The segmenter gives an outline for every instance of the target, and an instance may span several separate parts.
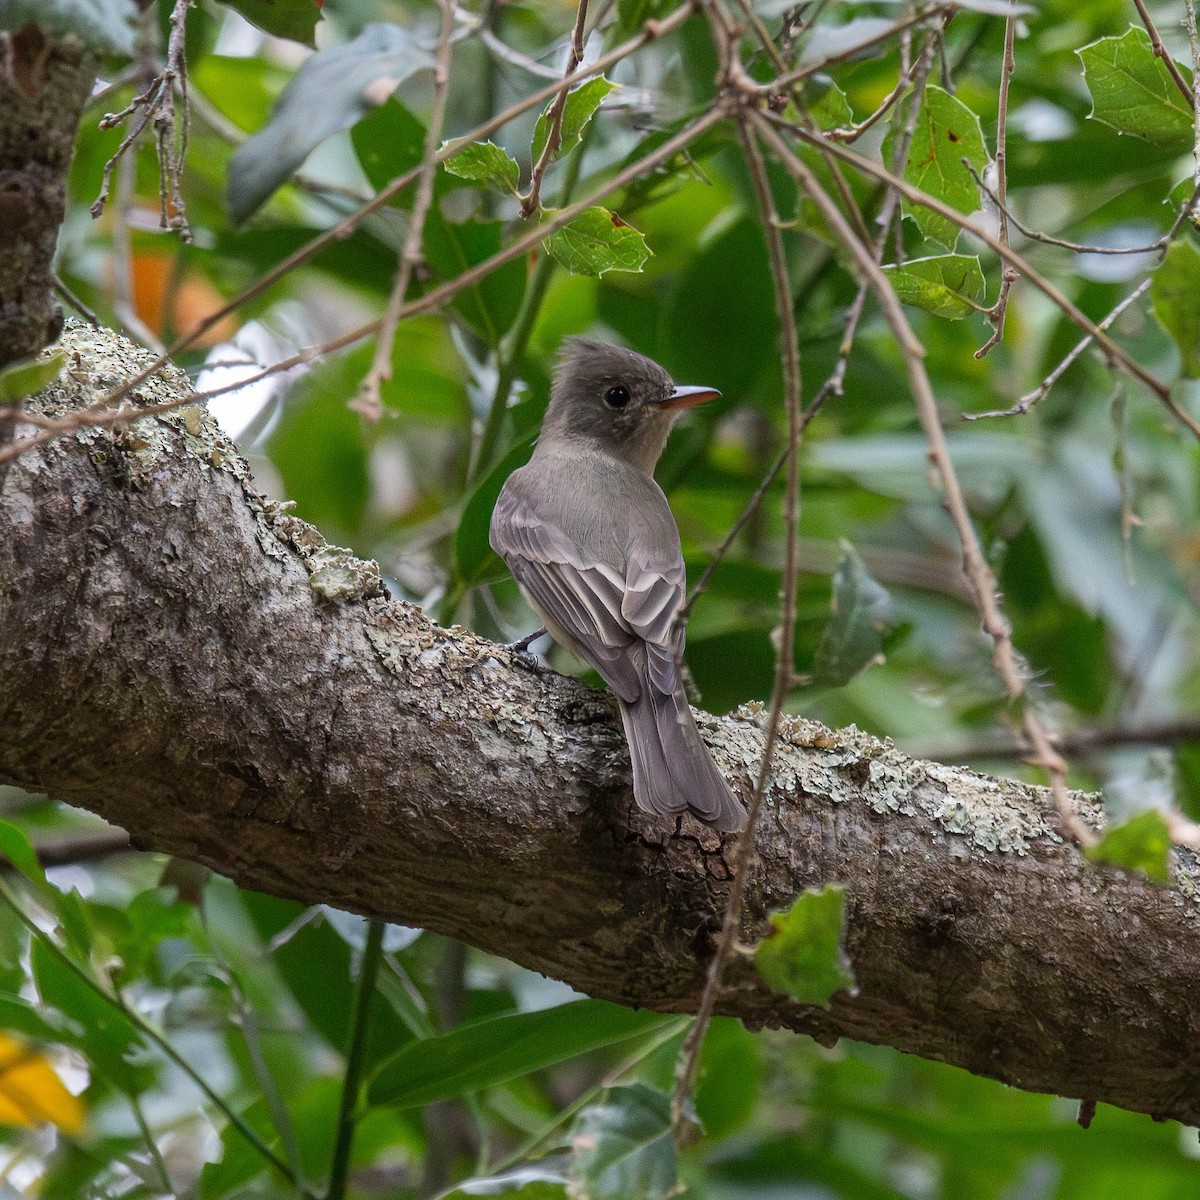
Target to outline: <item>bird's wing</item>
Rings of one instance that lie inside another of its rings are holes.
[[[498,498],[490,528],[490,543],[506,563],[552,634],[599,673],[621,699],[631,703],[639,698],[643,686],[633,650],[639,637],[621,611],[626,588],[624,573],[616,566],[595,561],[557,525],[541,517],[516,486],[506,485]]]

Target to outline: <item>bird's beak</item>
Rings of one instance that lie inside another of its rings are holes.
[[[693,407],[721,397],[721,392],[712,388],[700,386],[676,386],[671,393],[661,403],[661,409],[674,411]]]

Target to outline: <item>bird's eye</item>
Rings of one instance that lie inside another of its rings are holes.
[[[607,406],[614,409],[621,409],[625,407],[629,404],[631,398],[630,393],[626,387],[619,385],[610,388],[606,393],[604,399]]]

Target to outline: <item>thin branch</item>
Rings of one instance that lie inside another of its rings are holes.
[[[1010,14],[1006,19],[998,107],[995,162],[997,175],[997,205],[999,212],[999,240],[1004,246],[1009,244],[1009,224],[1007,208],[1007,125],[1010,81],[1015,68],[1014,43],[1016,17]],[[1012,284],[1017,280],[1017,273],[1008,263],[1001,270],[1001,284],[996,302],[986,313],[993,332],[975,354],[975,359],[982,359],[1003,337],[1008,297]]]
[[[90,324],[96,327],[100,327],[100,322],[96,313],[71,289],[65,283],[59,275],[55,274],[52,277],[53,286],[63,300],[76,310]]]
[[[361,207],[286,257],[228,302],[201,319],[171,345],[164,354],[133,378],[97,401],[97,405],[110,406],[123,398],[170,362],[171,358],[194,343],[222,320],[328,246],[346,239],[366,217],[386,205],[419,177],[421,168],[419,164],[392,181]],[[560,91],[601,73],[637,50],[674,32],[696,11],[696,0],[687,1],[661,19],[647,21],[638,33],[594,62],[584,65],[573,75],[536,91],[489,118],[467,134],[449,141],[439,149],[436,158],[439,164],[456,153],[466,144],[480,140],[530,109],[543,105]],[[376,322],[362,336],[375,331]]]
[[[546,170],[560,148],[563,119],[568,95],[567,87],[562,87],[556,94],[549,113],[547,138],[537,162],[533,166],[528,191],[521,199],[520,213],[523,218],[528,218],[539,210],[542,180]],[[573,28],[564,79],[570,78],[583,60],[584,52],[583,32],[587,16],[588,0],[579,0],[575,23]]]
[[[110,425],[166,413],[185,405],[202,403],[356,343],[378,331],[381,321],[376,319],[316,346],[303,348],[295,354],[270,365],[258,373],[210,390],[142,407],[120,403],[126,395],[163,365],[158,361],[89,406],[59,418],[33,418],[14,413],[14,418],[39,426],[39,432],[0,449],[0,463],[7,462],[39,444],[80,428]],[[472,286],[509,261],[523,256],[556,230],[570,223],[584,211],[676,154],[692,140],[725,118],[721,111],[713,109],[701,114],[696,120],[641,159],[630,164],[592,192],[588,197],[558,212],[492,256],[401,307],[399,315],[401,320],[439,307],[463,289]],[[120,407],[110,407],[115,400]]]
[[[1154,53],[1162,61],[1181,93],[1190,104],[1194,102],[1193,92],[1163,42],[1143,0],[1134,0],[1134,4],[1150,38]]]
[[[81,863],[109,857],[132,850],[128,834],[123,830],[114,828],[95,832],[65,836],[58,839],[41,843],[35,846],[35,852],[40,864],[45,868]]]
[[[993,662],[1011,700],[1021,706],[1023,727],[1041,767],[1048,772],[1062,832],[1084,845],[1094,840],[1071,806],[1065,783],[1066,764],[1054,748],[1025,691],[1023,669],[1012,640],[1011,629],[998,604],[998,583],[978,541],[938,415],[937,404],[923,361],[925,352],[882,270],[867,250],[858,242],[841,212],[824,191],[807,165],[798,157],[765,116],[755,112],[754,120],[762,135],[817,206],[840,241],[853,258],[862,279],[870,285],[903,352],[917,414],[929,445],[929,455],[941,481],[944,502],[957,530],[963,553],[963,570],[970,583],[984,631],[993,641]]]
[[[964,420],[976,420],[1025,414],[1050,391],[1066,371],[1094,341],[1092,335],[1088,334],[1076,344],[1050,373],[1044,378],[1039,386],[1021,397],[1019,401],[1009,409],[962,414]],[[1096,327],[1101,330],[1107,330],[1119,316],[1150,288],[1151,279],[1147,278],[1115,307]]]
[[[1195,0],[1185,0],[1185,18],[1193,71],[1193,86],[1191,90],[1195,136],[1193,147],[1194,171],[1193,175],[1194,185],[1192,198],[1182,211],[1172,229],[1172,235],[1185,218],[1196,211],[1197,200],[1200,196],[1200,36],[1198,36]]]
[[[799,568],[798,542],[800,499],[799,455],[802,432],[800,355],[786,255],[780,221],[762,157],[743,111],[738,118],[738,133],[753,184],[766,240],[773,285],[783,367],[784,395],[788,423],[787,476],[784,516],[786,533],[777,660],[769,712],[764,731],[764,747],[744,829],[737,842],[731,867],[732,879],[718,940],[707,970],[705,984],[695,1020],[681,1048],[671,1106],[673,1127],[678,1139],[685,1123],[684,1106],[695,1079],[701,1048],[712,1017],[725,967],[732,953],[740,926],[747,885],[755,864],[759,820],[786,699],[795,679],[794,651]]]
[[[454,6],[451,0],[441,0],[442,19],[433,73],[433,98],[431,114],[426,132],[419,178],[406,237],[386,309],[381,321],[372,364],[357,394],[347,405],[371,421],[378,421],[383,413],[381,385],[392,378],[392,362],[396,332],[400,322],[400,314],[414,272],[422,261],[424,228],[433,198],[433,189],[437,168],[436,156],[444,121],[452,52],[451,36],[454,29]]]
[[[1069,318],[1092,337],[1103,350],[1111,365],[1118,367],[1144,384],[1194,436],[1200,439],[1200,425],[1173,400],[1170,385],[1163,383],[1127,353],[1020,255],[951,207],[910,184],[883,166],[847,148],[816,137],[804,128],[770,113],[759,114],[760,120],[785,129],[806,143],[824,147],[865,174],[895,188],[910,201],[941,215],[987,246],[1045,295]]]

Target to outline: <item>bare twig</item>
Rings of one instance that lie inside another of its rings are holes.
[[[784,517],[786,533],[777,660],[770,708],[764,732],[764,748],[744,830],[737,842],[731,867],[732,879],[717,943],[708,967],[696,1018],[681,1047],[671,1104],[672,1124],[678,1140],[684,1128],[686,1099],[692,1091],[704,1039],[711,1020],[722,977],[739,930],[748,880],[755,864],[758,823],[786,697],[794,682],[794,648],[799,565],[798,546],[800,495],[799,455],[802,430],[800,356],[786,254],[782,238],[781,225],[762,156],[750,130],[745,108],[737,111],[737,128],[762,220],[772,278],[783,368],[784,396],[788,421],[787,478]],[[733,47],[728,24],[718,6],[709,7],[710,24],[727,72],[732,59]]]
[[[436,155],[444,121],[452,51],[451,35],[454,29],[454,5],[451,0],[441,0],[442,19],[433,74],[433,103],[424,143],[422,164],[407,233],[386,309],[381,321],[372,364],[357,394],[347,405],[371,421],[378,421],[383,412],[381,385],[392,378],[392,358],[400,314],[414,272],[422,260],[424,228],[433,197],[433,188],[437,167]]]
[[[1181,93],[1190,104],[1194,102],[1192,89],[1184,78],[1177,65],[1164,45],[1157,29],[1145,5],[1144,0],[1134,0],[1134,4],[1150,38],[1154,53],[1162,61]]]
[[[1180,226],[1185,219],[1196,211],[1197,200],[1200,196],[1200,36],[1198,36],[1195,0],[1185,0],[1185,18],[1193,71],[1193,86],[1191,90],[1195,136],[1193,147],[1194,171],[1193,175],[1194,185],[1192,198],[1182,211],[1173,228],[1172,233]]]
[[[150,123],[154,124],[160,183],[160,228],[177,230],[185,242],[192,241],[180,181],[187,150],[188,132],[188,99],[185,42],[186,14],[193,0],[176,0],[171,12],[166,67],[153,78],[147,88],[119,113],[105,115],[99,123],[100,129],[111,129],[133,117],[132,127],[104,168],[101,190],[91,209],[93,217],[101,216],[107,201],[112,172]],[[182,121],[176,125],[175,86],[179,87],[182,109]]]
[[[569,89],[562,87],[556,94],[549,113],[547,138],[537,162],[533,165],[529,187],[521,202],[520,210],[522,217],[528,218],[540,209],[540,191],[545,172],[560,147],[563,118]],[[584,58],[583,32],[587,16],[588,0],[578,0],[577,14],[572,33],[564,79],[570,79]]]
[[[1044,378],[1039,386],[1021,397],[1019,401],[1009,409],[963,414],[964,420],[976,420],[1025,414],[1050,391],[1066,371],[1094,341],[1092,335],[1088,334],[1076,344],[1051,372]],[[1100,330],[1107,330],[1120,315],[1148,290],[1151,280],[1147,278],[1115,307],[1097,326]]]
[[[61,297],[87,320],[89,324],[99,327],[100,323],[98,316],[73,290],[68,287],[61,277],[56,274],[52,277],[53,286]]]
[[[1006,19],[998,107],[995,162],[997,175],[997,204],[999,212],[999,241],[1005,245],[1009,245],[1009,235],[1007,205],[1007,123],[1010,79],[1015,69],[1014,44],[1016,17],[1010,14]],[[985,312],[992,327],[992,333],[975,354],[975,359],[982,359],[1002,339],[1009,292],[1017,277],[1015,269],[1007,263],[1002,267],[1000,288],[996,303]]]
[[[1063,833],[1086,845],[1092,837],[1071,806],[1065,783],[1066,763],[1056,752],[1025,691],[1022,666],[1012,640],[1011,628],[998,603],[996,578],[978,541],[938,415],[936,400],[924,364],[924,348],[916,337],[893,290],[867,248],[857,241],[845,218],[821,187],[808,166],[800,159],[763,114],[754,113],[755,123],[767,142],[817,206],[854,261],[858,272],[874,293],[903,352],[917,414],[929,445],[929,457],[939,475],[945,504],[958,533],[963,553],[963,570],[971,586],[984,631],[993,641],[993,664],[1011,700],[1022,708],[1022,725],[1038,763],[1048,774]]]

